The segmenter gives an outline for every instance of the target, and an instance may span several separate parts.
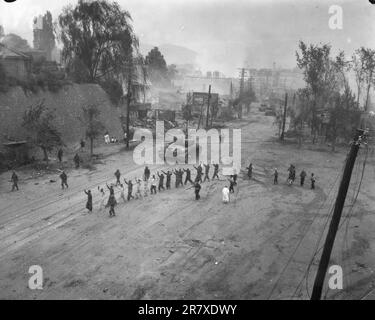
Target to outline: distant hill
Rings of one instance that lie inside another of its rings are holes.
[[[163,55],[168,65],[173,64],[181,65],[182,64],[196,64],[197,53],[194,51],[185,47],[175,45],[171,44],[153,45],[144,43],[140,43],[140,51],[145,57],[149,51],[156,46],[160,51]]]

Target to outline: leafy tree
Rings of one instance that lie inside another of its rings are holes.
[[[55,118],[54,113],[46,108],[43,100],[35,106],[30,106],[25,112],[23,118],[23,122],[22,126],[31,134],[30,138],[33,144],[41,148],[43,152],[44,156],[44,161],[48,161],[48,152],[52,151],[56,147],[63,145],[60,132],[56,129],[53,123]]]
[[[368,48],[361,47],[360,49],[356,50],[354,58],[356,65],[355,72],[356,70],[356,77],[357,83],[363,83],[366,88],[366,96],[364,108],[365,111],[368,111],[369,103],[369,99],[370,95],[369,95],[371,87],[375,84],[375,50]]]
[[[92,104],[82,108],[83,113],[83,117],[79,120],[85,125],[86,129],[86,136],[90,141],[90,156],[92,159],[93,153],[93,144],[94,140],[100,136],[103,132],[105,129],[104,125],[102,123],[99,118],[101,112],[100,111],[97,105],[93,104]]]
[[[331,141],[332,145],[332,151],[335,151],[336,141],[339,136],[349,141],[352,136],[360,117],[361,112],[360,111],[357,104],[355,95],[354,95],[349,87],[346,87],[342,94],[338,93],[331,99],[331,103],[333,104],[333,108],[330,109],[330,120],[328,124],[328,128],[327,133],[328,137]]]
[[[63,8],[63,13],[59,16],[58,23],[60,30],[59,35],[63,45],[62,56],[70,69],[77,73],[77,66],[79,66],[83,74],[87,75],[86,81],[96,82],[99,79],[109,74],[118,75],[122,72],[124,67],[132,58],[133,50],[138,48],[138,41],[134,33],[130,23],[131,17],[128,11],[122,10],[116,2],[111,2],[104,0],[87,1],[79,0],[75,7],[70,6]]]
[[[300,41],[299,46],[301,53],[296,52],[297,62],[298,67],[303,71],[304,77],[307,84],[307,87],[311,93],[312,103],[312,107],[311,132],[313,136],[313,144],[315,141],[318,129],[319,120],[317,116],[317,108],[319,103],[322,103],[328,99],[332,93],[336,91],[339,85],[337,74],[337,67],[330,58],[330,54],[331,46],[327,44],[321,45],[313,45],[307,46],[304,42]]]
[[[361,91],[363,87],[365,79],[365,68],[364,61],[361,57],[361,52],[358,48],[352,56],[353,70],[355,74],[355,78],[357,87],[357,105],[360,106],[360,101]]]
[[[168,69],[167,64],[163,56],[157,47],[154,47],[147,55],[145,59],[145,62],[147,66],[151,81],[156,84],[160,84],[164,86],[170,84],[170,82],[168,76]]]
[[[296,93],[296,98],[295,105],[297,108],[297,113],[294,113],[294,117],[292,117],[293,125],[296,129],[297,134],[298,138],[299,147],[301,147],[303,142],[304,133],[303,129],[305,124],[311,122],[312,115],[311,108],[312,103],[311,92],[308,88],[299,88]]]

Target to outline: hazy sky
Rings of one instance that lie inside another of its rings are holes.
[[[273,62],[282,67],[294,67],[297,44],[300,39],[310,43],[330,42],[335,50],[342,49],[349,55],[358,47],[363,46],[375,48],[375,5],[371,5],[368,0],[341,0],[337,1],[325,0],[189,0],[118,0],[122,7],[130,12],[133,18],[133,26],[141,42],[153,45],[172,44],[184,46],[198,53],[198,62],[203,71],[210,70],[219,70],[228,75],[237,75],[237,68],[246,64],[250,67],[271,67]],[[18,0],[12,4],[0,0],[0,22],[7,33],[16,33],[27,39],[32,44],[32,17],[50,9],[55,19],[64,5],[77,3],[75,0]],[[328,25],[329,15],[328,10],[331,5],[340,5],[343,9],[343,30],[331,30]]]

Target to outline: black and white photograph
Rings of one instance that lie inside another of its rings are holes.
[[[202,315],[237,317],[240,307],[235,301],[264,300],[375,300],[375,3],[367,0],[0,0],[0,300],[118,300],[145,303],[134,312],[146,318],[164,319]],[[181,302],[180,308],[168,306],[167,301]],[[166,301],[165,306],[154,307],[152,301]]]

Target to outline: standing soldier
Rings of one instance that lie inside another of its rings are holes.
[[[60,163],[62,162],[63,152],[62,148],[59,148],[57,155],[58,159]]]
[[[91,214],[93,208],[92,195],[91,190],[87,190],[89,191],[84,190],[84,191],[88,198],[87,197],[86,209],[88,209]]]
[[[215,164],[213,165],[214,167],[214,173],[212,179],[213,181],[216,176],[219,181],[218,171],[219,173],[219,164]]]
[[[80,159],[78,153],[76,153],[76,154],[73,159],[73,160],[75,164],[75,168],[78,169],[80,166]]]
[[[121,181],[120,180],[121,174],[119,170],[120,169],[117,169],[114,175],[115,175],[116,179],[116,186],[121,185]]]
[[[205,170],[205,175],[203,183],[204,182],[207,180],[210,181],[209,174],[210,168],[210,164],[204,164]]]
[[[65,172],[66,171],[62,171],[62,173],[60,175],[62,189],[64,189],[64,187],[68,188],[67,179],[68,178]]]
[[[251,179],[252,177],[253,168],[253,164],[251,163],[250,163],[249,167],[245,168],[248,170],[248,178]]]
[[[16,173],[15,172],[14,170],[12,173],[11,180],[13,184],[12,185],[12,193],[16,188],[18,192],[19,189],[18,186],[18,177]]]
[[[306,170],[302,170],[302,172],[300,174],[300,186],[303,187],[304,185],[305,179],[307,175],[305,171]]]
[[[313,172],[311,175],[311,189],[314,190],[315,188],[315,180],[316,182],[315,177]]]
[[[130,199],[134,199],[133,195],[132,194],[133,188],[133,184],[131,180],[128,181],[128,183],[124,177],[124,181],[126,185],[127,183],[128,189],[128,193],[127,200],[130,201]]]
[[[157,193],[156,189],[157,183],[155,175],[153,175],[151,181],[151,194],[155,194]]]
[[[160,193],[161,190],[165,190],[164,185],[164,175],[162,172],[159,176],[159,172],[157,172],[157,174],[159,178],[159,184],[158,189]]]
[[[199,181],[196,181],[194,185],[195,195],[195,199],[198,200],[200,199],[200,194],[199,194],[201,189],[201,185],[200,185]]]
[[[150,177],[150,171],[148,167],[146,165],[144,172],[144,177],[145,181],[148,181]]]
[[[186,172],[186,176],[184,184],[185,185],[188,183],[186,182],[190,182],[192,185],[193,183],[191,179],[191,171],[188,167],[188,169],[183,169],[184,172]]]
[[[276,167],[274,170],[274,185],[277,185],[278,183],[278,171]]]
[[[166,177],[166,189],[169,190],[171,186],[171,182],[172,172],[169,171],[169,170],[166,172],[162,171],[164,175],[165,173]]]

